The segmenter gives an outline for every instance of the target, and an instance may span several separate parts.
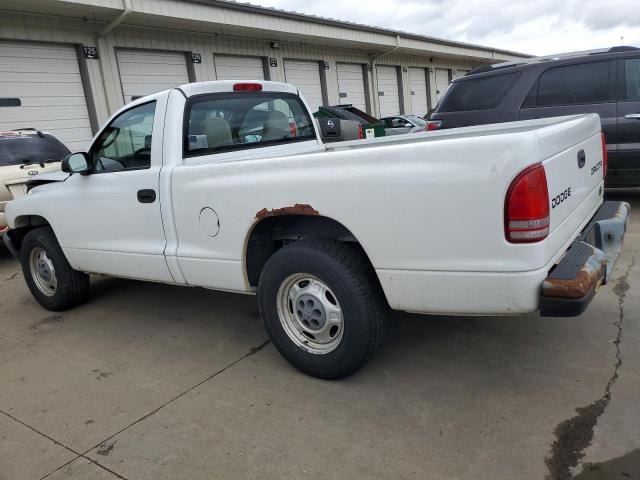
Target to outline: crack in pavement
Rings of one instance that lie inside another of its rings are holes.
[[[90,462],[112,474],[122,480],[128,480],[128,479],[96,461],[76,451],[72,448],[58,441],[52,437],[24,422],[12,415],[0,409],[0,413],[6,416],[12,420],[22,425],[37,434],[47,439],[53,443],[63,448],[77,456],[70,461],[66,463],[63,467],[80,458],[82,458]],[[51,472],[43,477],[44,478],[54,472]],[[60,470],[57,469],[53,471]]]
[[[545,458],[545,463],[549,471],[546,480],[570,480],[573,476],[570,469],[577,466],[579,462],[584,456],[584,450],[591,444],[598,419],[604,412],[612,397],[611,389],[618,378],[618,373],[623,363],[620,345],[622,339],[624,320],[624,302],[626,294],[630,287],[628,281],[629,274],[636,265],[636,257],[639,252],[635,251],[628,269],[615,283],[613,291],[618,298],[618,319],[614,324],[618,330],[614,341],[616,359],[613,373],[606,385],[603,396],[586,406],[575,408],[577,415],[558,424],[554,430],[556,438],[551,447],[551,457]]]
[[[76,452],[69,447],[67,447],[44,434],[40,434],[79,456],[58,467],[39,479],[43,480],[58,471],[64,468],[79,458],[83,458],[110,472],[119,478],[124,480],[128,479],[112,471],[87,455],[93,450],[105,445],[115,437],[137,424],[154,415],[162,409],[180,398],[234,366],[243,360],[259,352],[271,342],[267,340],[255,347],[251,347],[248,353],[245,354],[208,376],[208,377],[168,400],[148,413],[137,419],[113,434],[81,453]],[[38,431],[25,424],[24,425],[37,432]],[[116,443],[114,441],[111,446]]]
[[[5,278],[4,281],[8,281],[12,280],[16,278],[20,272],[15,272],[14,274],[9,277]]]

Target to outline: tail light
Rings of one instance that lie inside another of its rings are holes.
[[[260,91],[262,90],[262,85],[258,83],[236,83],[238,84],[234,84],[233,90],[237,92],[241,92]]]
[[[361,124],[358,125],[359,139],[364,139],[364,135],[363,128]]]
[[[607,173],[608,160],[608,156],[606,140],[605,135],[604,133],[601,134],[602,142],[603,166],[603,178],[605,178]]]
[[[522,171],[512,182],[507,192],[505,203],[505,238],[512,243],[532,243],[542,240],[548,236],[550,224],[549,198],[546,175],[542,164],[536,164]]]
[[[439,129],[442,125],[442,121],[438,120],[428,120],[425,129],[427,131],[431,131]]]

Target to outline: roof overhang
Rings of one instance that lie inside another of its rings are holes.
[[[490,63],[526,58],[528,55],[469,44],[444,40],[412,34],[278,10],[224,0],[147,0],[143,1],[133,0],[4,0],[3,9],[7,10],[75,18],[105,26],[121,16],[125,9],[131,8],[119,25],[130,27],[181,30],[202,34],[246,38],[268,41],[328,46],[339,48],[360,49],[372,55],[394,49],[396,53],[421,56],[430,55],[440,58],[453,58],[482,63]]]

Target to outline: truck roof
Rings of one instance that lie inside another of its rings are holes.
[[[272,92],[289,93],[299,95],[299,90],[292,85],[287,83],[262,80],[252,80],[240,79],[238,80],[225,80],[197,82],[186,84],[161,91],[141,97],[125,105],[124,108],[129,108],[135,105],[144,103],[154,99],[174,89],[181,91],[187,98],[197,95],[219,93],[234,93],[234,85],[239,84],[261,84],[263,92]]]

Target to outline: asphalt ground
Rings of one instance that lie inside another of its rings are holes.
[[[423,316],[394,312],[386,345],[364,370],[345,380],[329,382],[307,377],[287,364],[270,343],[259,320],[255,297],[101,277],[92,278],[91,302],[60,315],[43,310],[28,293],[19,264],[0,248],[0,479],[252,479],[314,478],[325,479],[569,479],[640,479],[640,191],[608,193],[609,198],[628,200],[635,206],[624,249],[611,282],[600,290],[586,313],[577,318],[541,318],[536,314],[507,318]]]

